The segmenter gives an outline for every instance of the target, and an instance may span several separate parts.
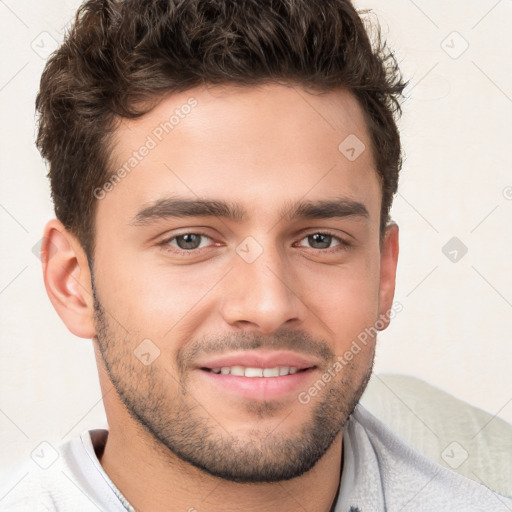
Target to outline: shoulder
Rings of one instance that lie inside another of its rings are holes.
[[[451,511],[495,511],[503,509],[504,512],[512,508],[512,500],[500,495],[479,483],[444,467],[423,455],[403,440],[388,427],[363,407],[358,404],[346,427],[347,443],[356,461],[368,467],[368,473],[380,481],[382,489],[382,498],[388,510],[419,511],[445,510],[448,505]]]
[[[45,471],[30,461],[24,461],[16,464],[7,469],[1,478],[0,491],[0,511],[5,512],[47,511],[52,512],[59,510],[54,502],[55,490],[60,487],[56,484],[59,475],[57,467]]]
[[[0,512],[52,512],[72,510],[76,512],[97,512],[98,508],[94,494],[94,489],[88,489],[88,481],[92,481],[89,475],[95,471],[90,456],[93,449],[89,432],[84,432],[81,436],[74,438],[55,447],[46,442],[30,459],[18,462],[3,473],[0,477]]]

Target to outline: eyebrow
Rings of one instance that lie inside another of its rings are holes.
[[[136,226],[144,226],[159,220],[170,218],[199,217],[216,217],[237,222],[241,222],[247,218],[247,213],[240,205],[220,200],[175,198],[160,199],[145,207],[136,214],[130,224]],[[369,212],[363,203],[346,198],[338,198],[328,200],[306,201],[302,200],[296,203],[286,205],[281,211],[281,216],[284,220],[336,218],[354,217],[369,218]]]

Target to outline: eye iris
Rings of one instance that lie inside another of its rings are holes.
[[[178,246],[182,249],[194,249],[199,247],[201,239],[201,235],[200,235],[190,233],[176,237],[176,242]]]
[[[317,232],[316,234],[308,236],[308,243],[313,247],[322,249],[327,248],[331,245],[332,237],[331,235],[322,234]]]

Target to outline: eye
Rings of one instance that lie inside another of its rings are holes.
[[[161,245],[165,247],[168,246],[174,247],[181,250],[189,251],[202,248],[208,245],[211,240],[209,236],[199,233],[186,233],[181,235],[175,236],[161,242]]]
[[[330,249],[337,246],[348,246],[349,244],[340,238],[331,234],[318,232],[309,235],[305,237],[300,241],[299,246],[305,247],[302,242],[306,241],[309,246],[314,249]]]

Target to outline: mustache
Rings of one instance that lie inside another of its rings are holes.
[[[227,353],[261,349],[278,350],[287,350],[304,354],[308,354],[325,361],[327,363],[334,360],[336,356],[326,340],[315,338],[304,331],[279,330],[269,335],[264,335],[260,333],[249,332],[233,333],[203,337],[188,343],[179,350],[177,358],[178,368],[183,371],[192,366],[194,361],[200,356],[215,354],[219,355]]]

